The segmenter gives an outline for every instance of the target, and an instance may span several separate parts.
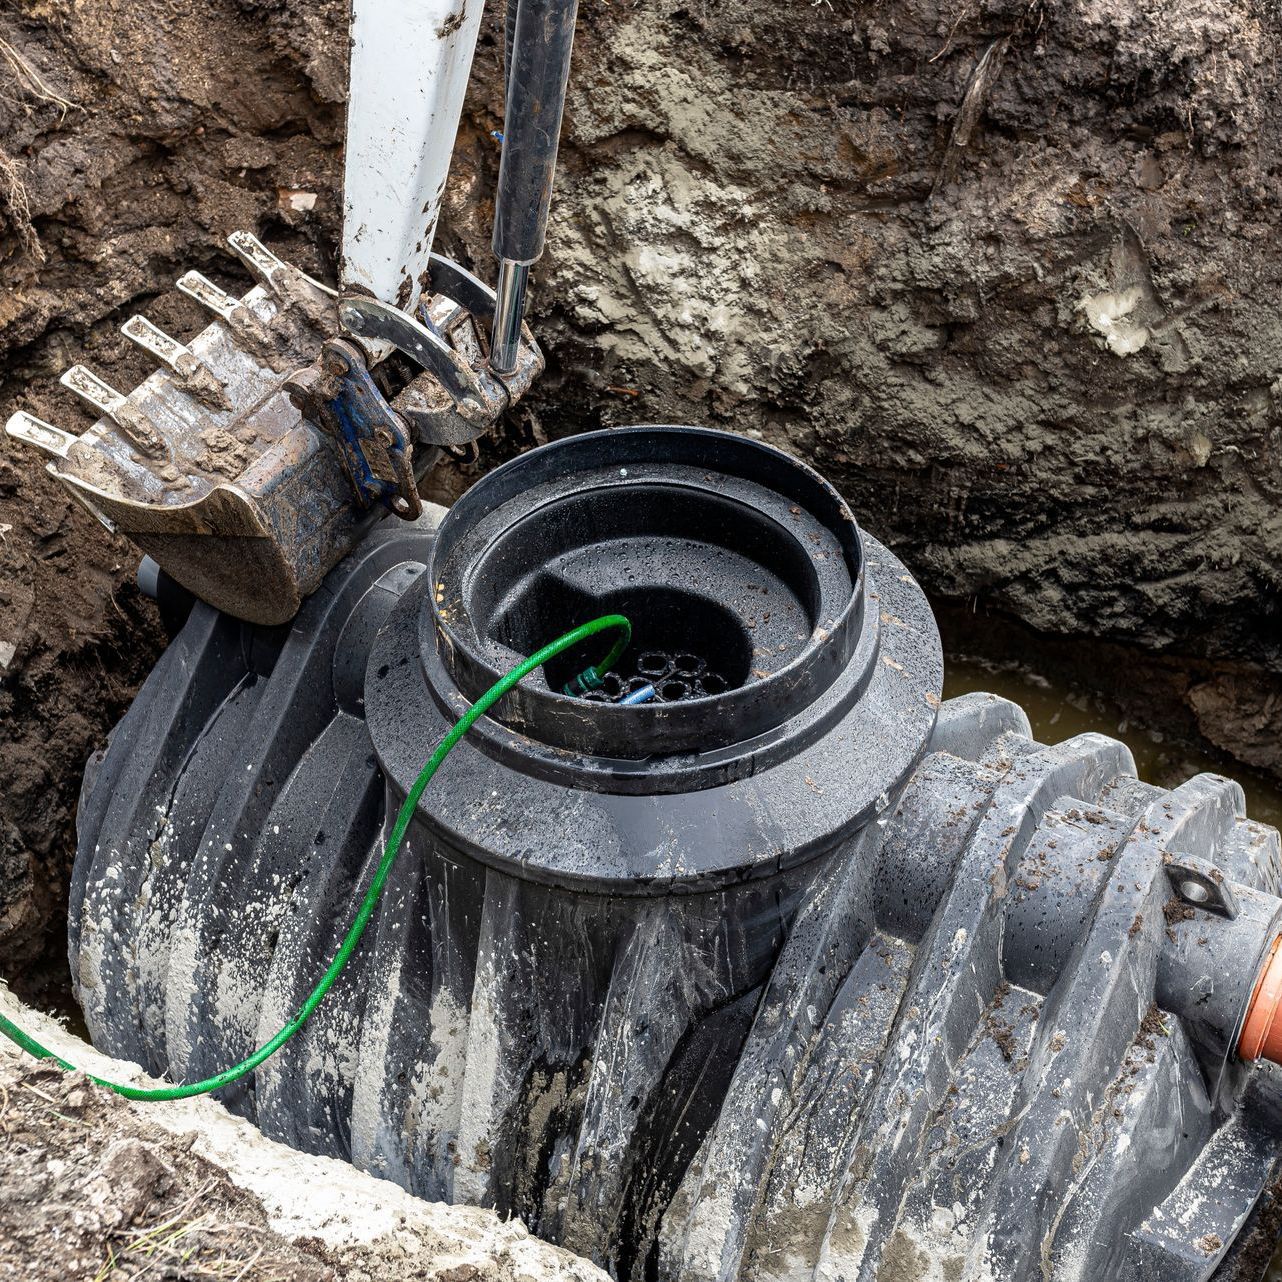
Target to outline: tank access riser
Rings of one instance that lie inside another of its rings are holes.
[[[536,683],[451,756],[426,796],[366,942],[310,1024],[227,1101],[276,1139],[351,1160],[426,1197],[494,1206],[628,1278],[1229,1279],[1251,1210],[1274,1177],[1282,1123],[1276,1071],[1232,1054],[1256,973],[1280,925],[1278,834],[1244,819],[1240,788],[1206,775],[1168,793],[1138,782],[1126,748],[1100,735],[1040,746],[1017,707],[986,694],[940,703],[939,639],[920,589],[814,474],[753,443],[710,433],[637,431],[576,438],[525,456],[477,484],[435,533],[434,518],[374,530],[285,629],[243,625],[198,603],[85,782],[70,929],[73,971],[95,1044],[179,1080],[206,1075],[248,1052],[290,1017],[337,946],[416,768],[487,673],[574,623],[612,607],[677,630],[639,642],[685,652],[716,639],[731,689],[714,699],[623,709],[565,699]],[[647,745],[668,736],[683,755],[654,760]],[[703,738],[723,722],[743,730],[730,744]],[[741,634],[753,669],[729,669]],[[808,625],[789,634],[778,621],[795,608]]]

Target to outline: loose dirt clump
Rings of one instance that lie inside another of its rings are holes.
[[[83,1079],[42,1067],[19,1068],[11,1062],[0,1064],[0,1139],[7,1155],[0,1185],[0,1277],[37,1282],[151,1276],[197,1280],[276,1277],[288,1282],[330,1282],[340,1276],[317,1248],[293,1244],[268,1229],[262,1206],[232,1185],[226,1174],[166,1135],[124,1119],[111,1096]]]

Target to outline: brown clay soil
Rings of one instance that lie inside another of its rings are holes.
[[[0,8],[0,199],[4,230],[0,268],[0,416],[21,407],[76,432],[92,421],[56,383],[63,369],[81,359],[118,387],[128,388],[150,369],[117,332],[128,315],[141,310],[171,333],[188,335],[205,324],[195,306],[171,288],[174,278],[193,265],[229,284],[223,238],[238,227],[261,228],[296,259],[324,270],[316,244],[330,244],[324,210],[300,232],[278,208],[278,184],[323,189],[331,202],[339,119],[291,60],[275,48],[266,18],[233,4],[24,4]],[[0,449],[0,954],[29,994],[49,985],[59,970],[66,911],[61,901],[74,848],[73,816],[83,763],[122,712],[164,641],[154,610],[132,584],[138,554],[80,510],[28,452],[7,441]]]
[[[1282,20],[1276,0],[1161,0],[1144,8],[1079,0],[727,0],[717,3],[583,5],[549,249],[539,269],[533,316],[550,363],[531,401],[477,457],[454,460],[438,498],[516,447],[602,423],[684,420],[754,432],[813,461],[844,489],[870,531],[891,542],[937,598],[964,604],[947,615],[956,648],[1012,647],[1068,672],[1096,657],[1134,720],[1164,723],[1266,770],[1282,773],[1282,639],[1278,602],[1282,540],[1282,347],[1278,56]],[[135,310],[182,337],[204,323],[171,284],[188,267],[243,287],[223,240],[242,226],[319,276],[333,272],[345,71],[344,4],[328,0],[1,0],[0,22],[0,417],[20,406],[74,431],[89,423],[56,378],[78,359],[124,389],[148,371],[117,331]],[[58,971],[79,774],[164,642],[153,611],[131,584],[137,555],[78,511],[25,450],[0,444],[0,969],[33,992]],[[491,11],[483,31],[439,244],[485,274],[500,104],[498,16]],[[312,210],[291,211],[290,191],[316,193]]]

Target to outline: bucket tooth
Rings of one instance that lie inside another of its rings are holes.
[[[6,421],[5,430],[9,436],[41,449],[50,454],[65,460],[71,448],[80,438],[24,411],[17,411]]]
[[[244,301],[228,294],[197,271],[191,269],[177,281],[177,289],[203,306],[226,324],[239,345],[255,358],[264,361],[277,371],[282,370],[288,362],[286,357],[280,352],[270,330]]]
[[[222,383],[210,368],[200,360],[190,348],[164,332],[142,315],[135,315],[126,322],[121,331],[126,337],[165,365],[172,373],[177,383],[196,398],[211,408],[229,412],[232,407]]]
[[[154,426],[137,406],[130,404],[126,396],[116,390],[83,365],[75,365],[66,371],[60,380],[63,385],[80,397],[100,414],[111,419],[130,443],[146,457],[161,457],[168,452],[164,439]]]
[[[16,411],[6,422],[4,432],[15,439],[36,447],[62,461],[68,461],[70,450],[81,438],[24,411]],[[114,535],[118,532],[117,526],[81,491],[73,486],[71,492],[76,501]],[[49,462],[45,468],[52,476],[65,481],[66,477],[57,463]]]
[[[68,369],[60,379],[61,384],[73,392],[100,414],[114,417],[116,410],[124,403],[126,398],[85,366],[77,364]]]
[[[227,238],[229,246],[257,281],[273,295],[285,309],[297,307],[308,323],[329,332],[333,330],[337,292],[308,276],[299,269],[276,256],[251,234],[245,231],[236,231]]]
[[[245,231],[237,231],[228,236],[228,244],[236,255],[261,284],[270,289],[276,289],[275,280],[279,274],[296,274],[302,276],[319,291],[333,298],[338,296],[336,291],[307,276],[298,269],[278,257],[251,234]]]

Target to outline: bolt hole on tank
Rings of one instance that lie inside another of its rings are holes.
[[[1016,704],[983,692],[944,701],[940,635],[909,569],[808,463],[735,432],[651,424],[564,437],[491,470],[446,512],[422,503],[418,489],[445,449],[483,438],[544,368],[524,314],[526,287],[544,244],[576,13],[573,0],[509,0],[492,263],[470,270],[432,251],[481,5],[355,0],[338,280],[312,280],[246,231],[229,242],[251,281],[237,294],[189,271],[176,284],[209,312],[208,327],[180,341],[138,316],[123,327],[158,368],[128,393],[77,364],[63,382],[101,416],[82,437],[20,412],[6,426],[88,510],[135,542],[171,644],[84,777],[68,926],[73,983],[94,1043],[173,1085],[106,1084],[141,1101],[209,1092],[284,1144],[351,1162],[425,1198],[492,1207],[629,1280],[1182,1280],[1241,1279],[1282,1154],[1282,852],[1277,831],[1249,819],[1238,784],[1206,773],[1168,790],[1140,781],[1126,746],[1095,732],[1042,744]],[[7,1020],[2,1031],[36,1056],[47,1051]]]

